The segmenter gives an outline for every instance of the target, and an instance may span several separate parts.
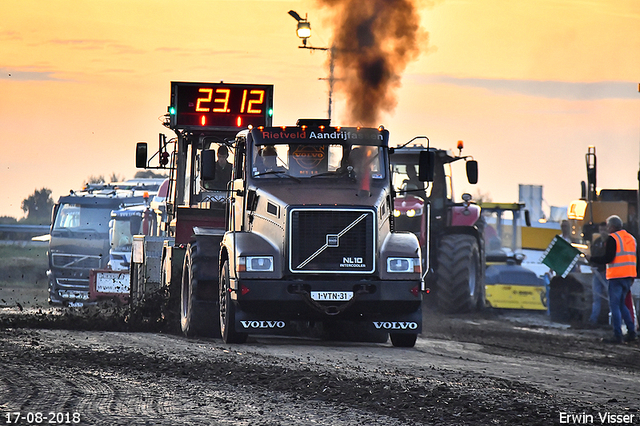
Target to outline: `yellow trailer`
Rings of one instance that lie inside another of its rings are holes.
[[[521,265],[525,257],[522,250],[524,236],[522,224],[530,225],[524,203],[481,203],[486,249],[486,264],[485,281],[486,303],[488,307],[502,309],[547,310],[547,294],[545,282],[532,271]],[[546,235],[542,235],[540,239],[546,239]],[[528,241],[527,245],[535,245]]]

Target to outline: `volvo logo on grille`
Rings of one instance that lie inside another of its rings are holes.
[[[326,243],[327,247],[339,247],[339,236],[336,234],[327,234],[326,237]]]

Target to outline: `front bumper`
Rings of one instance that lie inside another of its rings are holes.
[[[56,270],[48,270],[47,274],[49,281],[49,303],[55,305],[80,306],[89,304],[89,278],[80,273],[66,274]]]
[[[232,298],[236,311],[236,331],[247,330],[251,332],[269,331],[284,328],[292,321],[352,321],[369,323],[371,329],[403,333],[420,333],[422,325],[420,281],[377,281],[347,280],[343,281],[265,280],[239,280],[232,293]],[[311,296],[311,292],[352,292],[353,296],[349,301],[317,301]]]

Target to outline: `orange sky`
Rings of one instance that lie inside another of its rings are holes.
[[[327,54],[299,49],[294,20],[286,13],[292,9],[307,15],[313,26],[312,45],[328,46],[332,37],[332,14],[312,1],[201,0],[197,1],[131,0],[2,0],[0,8],[0,114],[0,179],[3,183],[0,198],[0,215],[22,217],[21,202],[36,189],[48,187],[56,198],[80,187],[88,177],[115,173],[126,178],[134,177],[134,144],[142,139],[154,144],[160,131],[172,136],[158,121],[167,109],[171,80],[275,84],[274,124],[291,125],[299,117],[326,116],[327,101],[326,66]],[[395,109],[380,120],[391,133],[392,144],[400,144],[417,135],[427,135],[434,146],[454,149],[458,139],[466,141],[465,153],[479,160],[480,178],[477,188],[461,187],[456,191],[489,194],[494,201],[517,201],[519,184],[542,185],[546,204],[560,206],[579,196],[581,180],[586,178],[584,155],[591,144],[598,148],[598,187],[636,188],[640,152],[640,3],[636,0],[452,0],[422,1],[419,11],[423,29],[430,34],[420,56],[405,69]],[[346,108],[339,92],[334,99],[333,123],[344,124]]]

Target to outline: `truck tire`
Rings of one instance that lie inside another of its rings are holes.
[[[390,337],[393,347],[414,347],[417,339],[417,334],[410,334],[390,333]]]
[[[135,308],[138,308],[142,300],[140,289],[140,283],[142,276],[141,265],[137,263],[131,262],[129,271],[130,275],[130,305]]]
[[[139,306],[139,302],[137,299],[138,285],[138,281],[136,264],[132,261],[129,268],[130,278],[129,308],[129,313],[127,321],[130,326],[135,327],[141,322],[141,318]]]
[[[225,261],[221,271],[220,278],[219,311],[220,315],[219,319],[220,329],[220,333],[224,342],[227,343],[245,343],[248,337],[248,333],[238,333],[235,329],[235,306],[231,298],[229,274],[229,262]]]
[[[436,283],[436,295],[438,308],[442,313],[454,314],[467,312],[483,308],[485,302],[484,279],[477,240],[472,235],[458,234],[446,235],[441,239],[437,255],[438,261]]]
[[[166,252],[163,256],[160,283],[161,294],[164,296],[164,303],[162,307],[162,314],[167,324],[169,324],[172,330],[178,333],[181,331],[176,329],[179,323],[180,325],[181,297],[181,275],[178,277],[173,277],[167,272],[171,270],[169,267],[171,260]]]
[[[206,280],[201,279],[211,277],[203,277],[200,271],[203,269],[202,264],[207,259],[199,253],[197,242],[188,246],[186,251],[182,274],[181,297],[181,317],[180,319],[181,329],[185,336],[190,337],[200,336],[205,337],[220,337],[219,333],[218,314],[218,305],[217,300],[211,300],[203,299],[199,296],[203,293],[203,289],[198,287],[206,285]]]

